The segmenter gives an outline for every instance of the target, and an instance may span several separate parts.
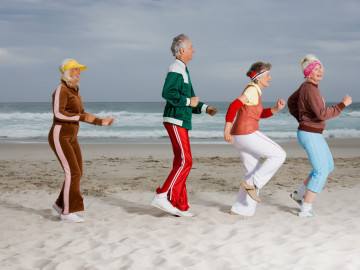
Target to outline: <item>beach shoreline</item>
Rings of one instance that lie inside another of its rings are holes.
[[[117,143],[100,143],[96,142],[88,143],[82,139],[78,139],[83,153],[84,159],[87,152],[91,155],[104,155],[124,157],[129,156],[137,156],[156,155],[164,157],[172,157],[172,151],[170,141],[159,143],[146,142],[138,143],[121,142]],[[47,140],[35,141],[14,141],[0,140],[0,155],[9,157],[27,155],[35,151],[39,157],[43,156],[52,152],[48,144]],[[360,138],[331,138],[326,140],[334,157],[356,157],[360,156]],[[224,143],[191,143],[192,155],[202,155],[237,156],[235,149],[232,144]],[[306,157],[306,153],[296,140],[289,140],[277,142],[286,152],[288,157]],[[152,150],[156,147],[156,151]]]

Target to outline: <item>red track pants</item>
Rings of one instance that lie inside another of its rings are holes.
[[[156,190],[157,194],[166,193],[168,194],[168,198],[172,205],[180,210],[185,211],[189,209],[186,187],[185,183],[192,166],[192,158],[189,138],[187,129],[167,123],[163,123],[169,135],[171,141],[174,154],[173,167],[162,188],[160,187]]]

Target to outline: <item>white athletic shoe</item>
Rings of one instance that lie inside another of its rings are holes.
[[[172,214],[177,215],[177,208],[176,208],[170,203],[166,197],[162,198],[158,198],[157,195],[154,195],[154,197],[150,203],[151,205],[160,209],[164,211]]]
[[[58,206],[55,202],[52,206],[55,211],[59,214],[61,215],[62,213],[62,209],[59,207]]]
[[[84,219],[80,217],[74,213],[71,213],[67,215],[62,214],[60,215],[61,219],[62,220],[67,221],[71,221],[77,223],[84,222]]]
[[[177,208],[177,212],[176,214],[180,216],[187,217],[194,217],[194,214],[193,214],[187,210],[188,211],[182,211],[178,209]]]
[[[312,210],[308,210],[310,211],[300,211],[298,214],[299,217],[312,217],[316,216],[316,213]]]
[[[296,190],[294,191],[290,194],[290,197],[297,203],[301,206],[303,205],[303,201],[304,197],[301,197]]]

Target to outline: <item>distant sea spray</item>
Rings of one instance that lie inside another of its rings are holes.
[[[137,143],[169,143],[167,133],[163,126],[162,119],[162,114],[165,102],[142,102],[138,103],[130,102],[90,102],[84,104],[84,108],[87,113],[92,113],[101,118],[111,115],[116,119],[112,127],[100,127],[82,123],[78,136],[81,142],[118,143],[130,142]],[[0,103],[0,140],[18,142],[46,142],[48,133],[51,126],[53,116],[51,103]],[[193,115],[193,130],[189,132],[191,143],[225,143],[223,139],[223,131],[225,116],[229,102],[206,102],[210,105],[217,107],[219,111],[214,117],[205,114]],[[338,117],[328,120],[323,136],[334,138],[360,138],[360,103],[353,103],[352,105],[344,109]],[[260,120],[260,131],[276,141],[292,140],[296,138],[296,132],[298,124],[286,109],[269,118]],[[275,106],[275,103],[263,102],[264,108]],[[327,103],[328,107],[335,103]]]

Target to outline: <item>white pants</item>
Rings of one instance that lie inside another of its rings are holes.
[[[243,181],[248,180],[252,180],[259,191],[271,178],[285,161],[286,155],[285,151],[280,146],[264,135],[260,131],[256,131],[248,135],[234,135],[234,145],[238,152],[245,168],[245,174]],[[253,216],[256,208],[257,202],[254,200],[240,187],[236,202],[233,205],[231,211],[244,216]],[[266,158],[263,163],[258,162],[260,157]]]

